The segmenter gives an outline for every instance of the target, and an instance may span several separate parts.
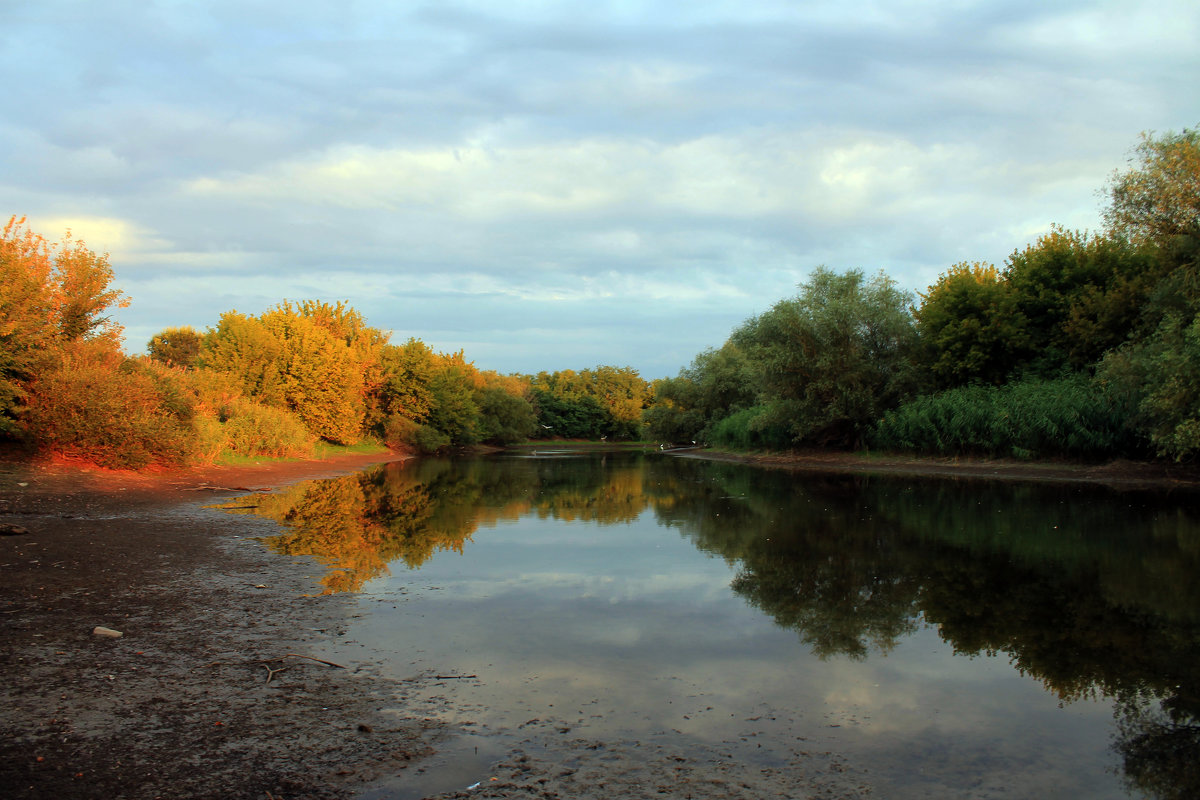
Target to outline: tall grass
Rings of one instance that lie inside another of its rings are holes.
[[[763,406],[756,406],[751,408],[738,410],[727,416],[710,424],[702,433],[703,438],[710,444],[740,450],[773,449],[785,449],[793,445],[792,437],[785,425],[778,422],[778,415],[773,413],[771,409]]]
[[[1087,376],[1075,375],[1051,380],[1026,380],[1000,387],[969,386],[917,398],[888,413],[877,423],[871,437],[872,446],[880,449],[946,455],[974,455],[1023,458],[1065,457],[1091,460],[1140,454],[1142,444],[1124,423],[1130,416],[1120,402]]]
[[[286,410],[261,405],[250,400],[240,398],[230,403],[228,410],[229,415],[222,425],[228,451],[234,454],[246,457],[264,456],[273,458],[308,457],[312,455],[316,439],[296,415]]]

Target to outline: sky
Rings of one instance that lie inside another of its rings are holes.
[[[539,2],[267,1],[0,0],[0,74],[7,99],[0,115],[0,216],[16,215],[51,240],[70,232],[108,257],[131,306],[117,313],[131,354],[168,325],[208,329],[228,310],[256,315],[286,300],[345,301],[399,344],[412,337],[504,374],[631,365],[646,379],[674,376],[701,351],[721,345],[739,324],[797,292],[813,268],[882,270],[907,291],[923,291],[956,262],[1002,262],[1057,223],[1076,230],[1100,230],[1105,187],[1115,170],[1125,168],[1142,131],[1177,131],[1200,123],[1200,5],[1193,0],[818,1],[740,0]]]

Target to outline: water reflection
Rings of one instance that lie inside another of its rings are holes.
[[[327,592],[354,591],[398,563],[415,570],[440,551],[462,551],[479,528],[528,516],[611,525],[628,524],[646,513],[732,567],[731,590],[805,642],[818,657],[861,659],[889,652],[926,622],[961,656],[1006,655],[1017,670],[1041,683],[1064,703],[1097,696],[1114,699],[1117,722],[1114,739],[1129,790],[1165,798],[1200,796],[1200,523],[1190,499],[1069,487],[940,480],[921,481],[855,476],[807,477],[694,460],[610,454],[603,458],[429,460],[388,465],[358,475],[307,484],[230,503],[279,522],[284,532],[266,541],[275,552],[314,556],[329,569],[322,582]]]

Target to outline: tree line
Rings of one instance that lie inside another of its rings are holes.
[[[721,347],[703,351],[675,378],[659,381],[645,419],[652,436],[741,448],[837,447],[959,455],[1097,458],[1124,457],[1186,459],[1200,451],[1200,149],[1200,130],[1186,129],[1179,133],[1144,134],[1127,170],[1115,172],[1107,188],[1103,232],[1076,232],[1058,226],[1008,257],[1003,266],[966,262],[954,265],[915,298],[882,272],[816,270],[798,293],[739,326]]]
[[[608,366],[524,375],[480,370],[461,353],[439,353],[415,337],[399,345],[344,302],[285,301],[258,316],[227,311],[208,329],[167,328],[150,339],[146,355],[124,356],[112,311],[128,304],[107,260],[70,235],[51,243],[14,216],[0,233],[0,436],[42,450],[116,467],[209,462],[222,458],[309,455],[319,441],[351,446],[366,438],[421,453],[481,444],[505,445],[537,437],[703,443],[732,448],[863,447],[920,453],[1083,458],[1137,457],[1193,458],[1200,441],[1200,130],[1143,136],[1127,170],[1115,172],[1107,188],[1103,232],[1087,233],[1055,227],[998,266],[981,263],[957,263],[915,298],[884,273],[817,268],[797,293],[738,326],[722,346],[699,353],[676,377],[648,383],[633,368]]]
[[[129,303],[123,292],[109,288],[114,274],[106,255],[98,255],[68,234],[62,242],[51,243],[14,216],[0,234],[0,436],[37,450],[118,468],[213,462],[220,459],[309,456],[320,442],[353,446],[367,439],[419,453],[483,444],[503,445],[538,437],[631,439],[640,433],[640,417],[651,387],[631,368],[604,367],[533,375],[505,375],[479,369],[461,353],[439,353],[415,337],[399,345],[344,302],[285,301],[258,316],[229,311],[203,332],[185,326],[163,329],[148,342],[146,355],[125,356],[120,349],[121,331],[110,312]]]

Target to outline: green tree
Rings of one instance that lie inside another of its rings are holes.
[[[1029,367],[1036,373],[1048,376],[1064,368],[1079,369],[1094,364],[1107,350],[1124,342],[1134,329],[1146,298],[1160,276],[1156,260],[1149,252],[1131,245],[1126,239],[1110,236],[1093,236],[1055,226],[1033,244],[1009,256],[1004,276],[1015,298],[1016,307],[1025,325]]]
[[[427,422],[429,426],[449,437],[451,443],[459,446],[475,444],[481,441],[482,432],[480,428],[481,414],[475,399],[475,377],[478,373],[460,352],[449,355],[440,355],[435,363],[429,385],[431,407]]]
[[[578,372],[565,370],[552,373],[542,372],[532,378],[531,383],[542,424],[550,426],[547,435],[571,438],[598,438],[602,436],[627,439],[637,437],[643,412],[651,398],[651,386],[631,367],[598,366]],[[600,409],[599,417],[594,412],[595,406]]]
[[[1110,187],[1110,204],[1104,215],[1115,234],[1123,234],[1157,253],[1161,277],[1149,293],[1143,316],[1144,329],[1134,339],[1106,356],[1097,374],[1116,393],[1126,396],[1137,411],[1132,423],[1162,455],[1182,460],[1200,452],[1200,239],[1200,131],[1194,129],[1159,136],[1144,135],[1134,164],[1125,172],[1116,174]]]
[[[200,356],[202,336],[189,326],[168,327],[153,336],[148,342],[147,349],[150,358],[169,366],[190,367],[195,365]]]
[[[698,438],[706,423],[705,415],[698,406],[696,386],[689,378],[682,376],[664,379],[653,382],[653,399],[649,407],[644,411],[642,419],[649,436],[657,441],[674,442],[685,442]]]
[[[403,346],[385,345],[381,353],[383,380],[374,395],[376,407],[383,416],[396,415],[415,422],[421,422],[427,418],[432,408],[433,398],[429,386],[435,367],[435,355],[429,347],[419,340],[411,337]]]
[[[697,355],[688,367],[681,370],[678,377],[654,382],[652,402],[642,417],[650,435],[657,440],[671,442],[708,441],[712,437],[711,426],[719,421],[754,405],[757,397],[756,377],[740,348],[729,340],[720,348],[710,348]]]
[[[530,402],[523,397],[507,390],[501,386],[493,385],[484,388],[476,393],[475,402],[480,412],[480,437],[482,441],[500,445],[505,445],[524,441],[534,435],[538,425],[536,414]]]
[[[922,301],[915,314],[923,359],[939,386],[952,387],[979,381],[991,384],[1001,384],[1028,353],[1027,321],[1016,309],[1016,298],[1011,288],[993,265],[964,262],[953,266],[920,297]]]
[[[860,269],[837,273],[822,267],[815,270],[796,298],[779,302],[769,311],[744,323],[731,337],[758,374],[759,404],[765,408],[759,425],[785,424],[797,443],[850,447],[859,446],[875,420],[909,394],[912,377],[911,361],[916,341],[916,331],[911,310],[911,296],[896,287],[895,282],[881,272],[869,280]]]

